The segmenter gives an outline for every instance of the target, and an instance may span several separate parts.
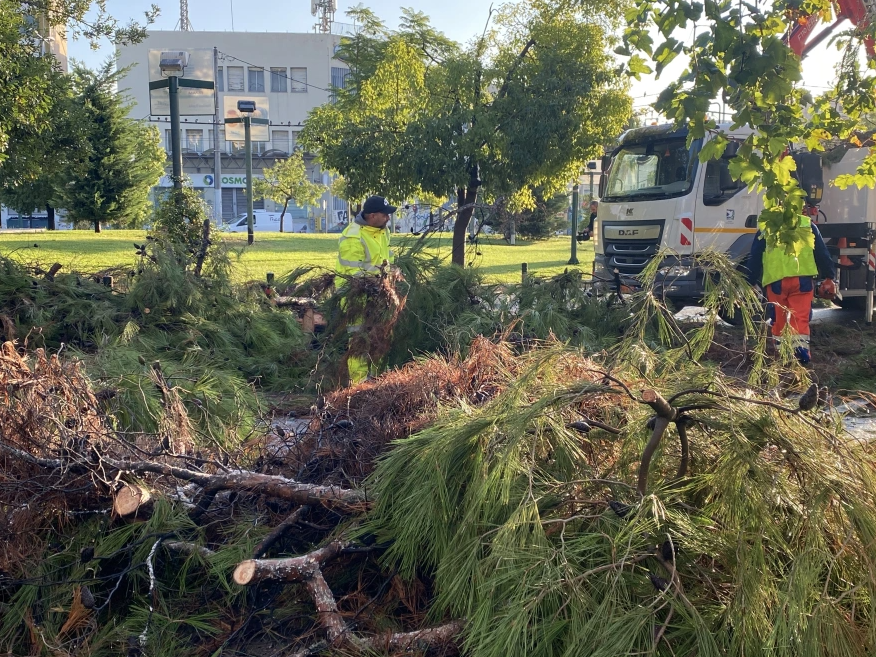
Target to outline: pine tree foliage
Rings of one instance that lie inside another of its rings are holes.
[[[0,117],[0,163],[6,157],[5,152],[9,145],[10,135],[18,128],[40,131],[48,124],[48,113],[51,102],[49,91],[54,59],[40,55],[39,42],[34,34],[34,28],[21,10],[21,4],[13,0],[1,0],[0,5],[0,87],[4,94],[4,111]]]
[[[65,172],[65,179],[58,189],[58,204],[67,210],[68,216],[74,222],[92,224],[99,233],[101,223],[130,228],[141,226],[150,211],[149,193],[164,171],[166,156],[157,129],[128,118],[128,107],[124,96],[116,92],[115,87],[123,71],[114,71],[114,63],[110,60],[98,73],[77,65],[73,70],[74,102],[81,106],[80,116],[83,123],[81,141]]]
[[[383,563],[405,575],[432,576],[437,590],[431,617],[466,617],[465,652],[473,656],[590,655],[601,657],[636,654],[863,656],[874,651],[874,620],[871,607],[876,484],[870,446],[838,437],[833,429],[798,413],[756,403],[762,398],[704,366],[667,364],[659,379],[666,398],[687,388],[709,389],[713,395],[685,394],[683,405],[709,407],[692,413],[690,471],[678,479],[679,450],[675,434],[667,435],[651,468],[649,490],[640,498],[632,485],[649,432],[649,407],[635,403],[596,371],[570,376],[563,350],[542,354],[509,390],[484,406],[450,410],[430,428],[397,443],[382,459],[371,481],[378,504],[362,530],[390,544]],[[621,429],[617,436],[594,427],[585,437],[569,428],[582,417],[606,420]],[[630,382],[640,376],[631,366],[616,362],[611,374]]]

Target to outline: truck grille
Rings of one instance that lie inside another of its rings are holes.
[[[629,275],[639,275],[652,257],[658,254],[660,247],[665,220],[649,220],[642,222],[625,222],[621,224],[610,223],[603,227],[603,249],[606,266],[609,271],[616,269],[622,274]]]

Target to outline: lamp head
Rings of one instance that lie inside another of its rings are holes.
[[[160,53],[159,68],[162,73],[167,76],[182,76],[189,60],[189,54],[184,51],[169,51]]]
[[[239,100],[237,103],[237,108],[239,112],[247,114],[253,114],[256,110],[256,104],[254,100]]]

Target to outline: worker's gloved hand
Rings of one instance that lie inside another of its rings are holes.
[[[820,298],[832,300],[836,295],[836,287],[835,282],[831,279],[826,279],[818,286],[817,295]]]

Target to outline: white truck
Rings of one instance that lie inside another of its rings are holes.
[[[610,167],[601,180],[601,200],[593,233],[595,253],[594,277],[634,285],[637,277],[656,254],[664,254],[657,281],[660,291],[678,306],[697,304],[704,294],[703,272],[694,266],[693,256],[710,248],[727,254],[744,266],[757,229],[757,219],[763,207],[761,195],[749,192],[743,183],[731,180],[728,165],[740,143],[751,133],[748,129],[731,130],[729,124],[718,127],[731,141],[723,157],[703,164],[697,158],[705,140],[699,138],[687,147],[687,130],[677,130],[671,125],[647,126],[626,131],[610,156]],[[873,246],[876,224],[876,194],[873,190],[841,189],[822,183],[841,173],[853,173],[868,149],[851,149],[835,164],[822,166],[820,156],[802,152],[795,154],[802,188],[809,190],[815,219],[838,266],[838,287],[842,305],[866,307],[866,322],[871,321],[873,306]]]
[[[272,212],[257,210],[254,213],[254,221],[253,228],[255,232],[279,232],[281,212]],[[305,216],[294,216],[288,211],[284,218],[283,224],[284,232],[293,233],[305,233],[312,232],[309,219]],[[229,222],[223,225],[222,229],[228,232],[248,232],[248,215],[244,213]]]

